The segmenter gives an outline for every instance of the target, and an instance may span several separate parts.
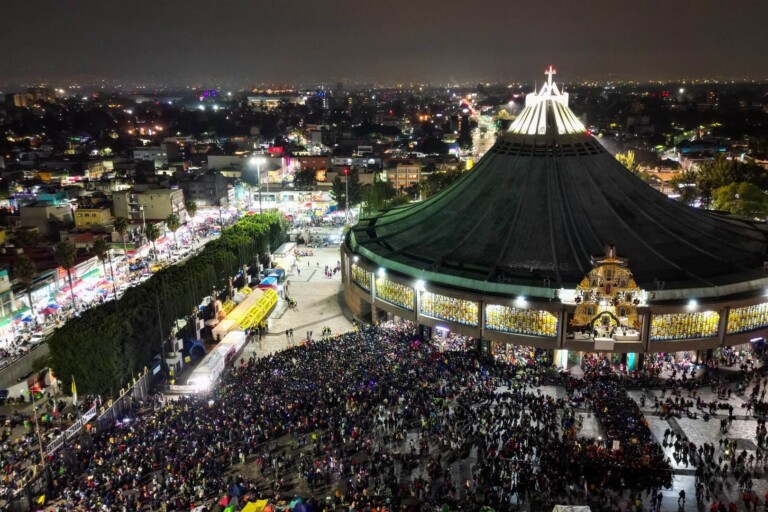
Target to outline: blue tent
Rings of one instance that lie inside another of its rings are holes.
[[[236,483],[231,486],[229,490],[229,495],[235,497],[242,497],[244,491],[243,487],[239,484]]]

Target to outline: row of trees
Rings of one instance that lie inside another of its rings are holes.
[[[69,389],[71,379],[74,374],[81,392],[112,396],[137,373],[147,366],[172,334],[177,320],[196,313],[198,304],[215,290],[224,290],[229,284],[229,279],[236,274],[243,265],[253,265],[259,260],[267,257],[268,250],[281,244],[287,231],[287,223],[278,213],[244,217],[234,225],[225,229],[217,240],[208,243],[202,252],[181,265],[170,266],[160,271],[143,284],[128,289],[119,301],[91,308],[55,331],[49,342],[51,366],[64,382],[64,389]]]
[[[748,217],[761,218],[768,218],[768,175],[763,168],[756,164],[741,162],[721,155],[713,160],[702,164],[698,170],[685,170],[669,182],[676,190],[678,200],[687,204],[700,203],[713,209],[728,211],[734,214]]]
[[[348,176],[340,175],[334,179],[330,193],[332,198],[336,201],[340,210],[346,208],[346,195],[348,189],[350,207],[363,203],[363,215],[369,215],[386,208],[391,208],[407,203],[412,195],[420,195],[427,198],[438,193],[452,184],[464,175],[468,171],[460,169],[455,169],[447,171],[435,171],[423,178],[421,182],[405,191],[405,195],[399,193],[388,180],[381,181],[375,180],[373,184],[367,185],[361,185],[357,168],[351,168]]]

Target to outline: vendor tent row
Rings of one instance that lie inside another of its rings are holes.
[[[198,391],[206,390],[218,379],[227,364],[245,345],[247,338],[246,331],[256,327],[265,321],[277,303],[277,293],[271,289],[252,289],[247,286],[237,291],[232,301],[227,301],[222,308],[222,312],[227,311],[224,317],[212,330],[214,340],[220,340],[216,347],[207,354],[190,376],[186,382]]]

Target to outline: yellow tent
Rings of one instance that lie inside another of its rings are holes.
[[[263,512],[264,508],[268,505],[268,500],[258,500],[255,502],[250,502],[243,508],[241,512]]]

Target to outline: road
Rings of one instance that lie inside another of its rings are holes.
[[[27,376],[32,372],[34,361],[40,358],[48,355],[50,351],[47,343],[42,343],[8,365],[0,370],[0,389],[5,389],[18,383],[20,378]],[[209,242],[219,237],[219,233],[204,238],[198,243],[193,245],[193,250],[184,258],[173,264],[180,264],[185,262],[190,258],[199,252],[200,248]],[[106,295],[108,302],[114,296],[110,293]],[[166,244],[172,243],[173,239],[172,234]],[[142,281],[136,281],[131,286],[139,285]],[[158,250],[163,250],[159,246]],[[167,257],[171,257],[169,252]],[[116,278],[117,276],[117,267],[116,270]]]

